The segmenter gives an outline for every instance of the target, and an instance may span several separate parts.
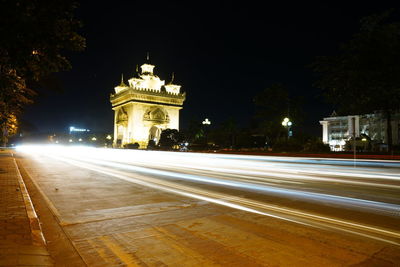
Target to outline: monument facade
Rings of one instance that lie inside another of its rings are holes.
[[[141,71],[136,76],[128,80],[128,85],[125,84],[122,76],[121,84],[115,87],[115,93],[111,94],[110,99],[114,113],[114,138],[113,143],[114,147],[123,147],[128,144],[138,143],[141,148],[146,148],[151,139],[157,144],[162,130],[169,128],[179,130],[179,112],[182,108],[186,97],[186,93],[181,93],[181,85],[172,84],[173,80],[167,84],[152,72],[156,66],[146,63],[140,67]]]

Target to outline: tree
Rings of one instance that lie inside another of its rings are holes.
[[[205,134],[202,123],[196,120],[191,120],[189,123],[188,129],[185,131],[185,135],[190,143],[195,143],[204,138]]]
[[[312,65],[312,67],[319,77],[315,85],[322,89],[327,99],[331,102],[343,113],[369,113],[377,111],[381,112],[386,116],[387,126],[387,139],[389,151],[392,151],[392,137],[391,116],[400,106],[400,23],[390,23],[384,22],[389,18],[390,12],[386,12],[382,14],[369,16],[362,19],[360,31],[353,36],[351,40],[342,46],[339,55],[318,57]]]
[[[281,124],[283,119],[287,117],[297,125],[302,121],[303,113],[301,108],[302,100],[297,97],[290,97],[287,89],[281,83],[275,83],[257,95],[254,100],[256,110],[255,119],[257,123],[258,132],[264,134],[267,142],[272,143],[280,137],[286,134],[285,130]]]
[[[17,116],[19,115],[21,111],[23,106],[32,102],[30,98],[34,95],[34,91],[33,91],[28,88],[26,88],[24,79],[16,75],[16,71],[4,68],[3,69],[0,64],[0,119],[1,141],[2,145],[6,147],[8,140],[9,136],[11,136],[17,132],[18,126]]]
[[[220,124],[220,126],[214,129],[210,134],[211,139],[219,146],[222,148],[235,148],[237,143],[236,141],[238,134],[240,131],[237,126],[237,124],[234,118],[231,117],[226,120]]]
[[[33,102],[35,91],[31,89],[32,82],[37,81],[51,73],[69,69],[71,66],[68,60],[63,54],[66,50],[79,51],[85,48],[85,39],[75,31],[80,27],[80,22],[74,18],[73,11],[77,6],[76,2],[67,0],[40,0],[36,1],[20,0],[2,0],[0,8],[0,35],[2,39],[0,43],[0,125],[4,137],[3,141],[8,140],[6,135],[8,125],[21,114],[24,106]]]
[[[181,143],[185,141],[185,136],[177,130],[175,129],[166,129],[162,131],[160,137],[159,144],[158,144],[161,148],[169,150],[174,148],[175,146],[179,146]]]

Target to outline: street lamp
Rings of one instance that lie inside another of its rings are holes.
[[[209,126],[211,123],[212,122],[207,119],[209,118],[206,118],[202,123],[205,127],[204,131],[205,131],[206,146],[208,146],[208,136],[207,127],[205,126]]]
[[[204,125],[210,125],[211,123],[212,122],[207,119],[209,118],[207,118],[201,123]]]
[[[283,125],[286,129],[287,127],[288,135],[288,139],[291,135],[292,137],[291,127],[293,123],[291,122],[289,118],[285,117],[283,121],[282,122],[282,127]]]

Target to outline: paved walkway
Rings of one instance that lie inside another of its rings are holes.
[[[47,250],[45,242],[40,226],[39,222],[23,181],[16,164],[11,150],[0,150],[0,266],[53,266],[53,262]]]

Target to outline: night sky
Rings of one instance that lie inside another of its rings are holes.
[[[69,125],[87,128],[96,131],[112,132],[113,118],[109,96],[120,82],[122,72],[126,82],[135,72],[136,66],[145,63],[147,51],[150,56],[150,62],[155,65],[154,73],[167,82],[171,80],[171,72],[175,73],[174,83],[181,85],[187,96],[180,118],[181,128],[186,128],[191,120],[200,121],[208,117],[214,126],[230,118],[234,118],[240,126],[247,126],[254,113],[252,100],[256,94],[277,81],[285,85],[293,96],[305,96],[307,116],[304,127],[308,132],[318,135],[320,131],[319,119],[332,113],[333,107],[324,102],[318,90],[312,86],[314,80],[312,72],[307,66],[319,55],[331,55],[338,51],[339,44],[345,42],[358,30],[360,17],[385,11],[389,7],[336,5],[322,5],[273,7],[261,1],[230,2],[185,1],[179,2],[163,1],[162,5],[154,1],[83,1],[75,14],[84,23],[80,33],[87,39],[87,49],[82,52],[68,54],[73,66],[72,70],[54,75],[52,86],[58,90],[42,91],[35,104],[27,108],[24,119],[35,126],[40,132],[67,132]]]

